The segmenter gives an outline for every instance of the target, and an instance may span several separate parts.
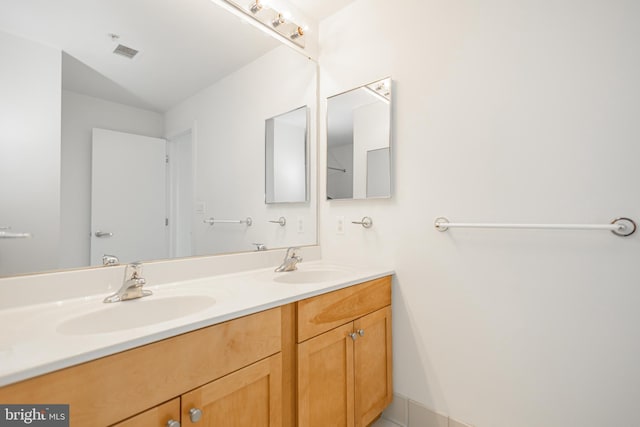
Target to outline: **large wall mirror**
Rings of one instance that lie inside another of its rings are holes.
[[[114,255],[126,262],[249,251],[258,243],[269,248],[316,244],[316,203],[313,182],[304,184],[306,203],[265,205],[265,120],[306,105],[310,109],[308,129],[315,127],[317,64],[210,0],[166,0],[158,3],[144,0],[3,0],[0,4],[0,201],[0,277],[102,264],[104,254]],[[316,144],[313,131],[307,134],[304,169],[314,164]],[[270,221],[283,217],[290,219],[291,226],[281,226]],[[314,171],[297,169],[297,174],[314,179]]]
[[[327,199],[350,199],[387,198],[391,197],[391,88],[391,78],[386,78],[328,98],[327,105]]]

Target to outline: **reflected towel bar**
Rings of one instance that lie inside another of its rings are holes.
[[[334,167],[327,166],[327,169],[332,170],[338,171],[341,172],[346,173],[346,169],[345,169]]]
[[[208,219],[204,219],[203,222],[209,224],[209,225],[213,225],[217,223],[227,223],[242,224],[246,224],[247,226],[251,226],[253,221],[251,217],[247,217],[246,219],[238,220],[227,220],[215,219],[212,217]]]
[[[20,233],[5,231],[0,231],[0,239],[11,239],[28,238],[32,237],[30,233]]]
[[[624,217],[616,218],[609,224],[523,224],[501,223],[453,223],[444,217],[439,217],[435,219],[434,225],[437,230],[442,232],[446,231],[450,228],[482,228],[505,229],[546,229],[569,230],[607,230],[616,235],[624,237],[632,235],[636,230],[636,223],[631,219]]]

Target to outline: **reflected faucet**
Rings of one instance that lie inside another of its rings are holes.
[[[119,261],[118,257],[114,255],[104,254],[102,258],[103,266],[107,266],[118,265]]]
[[[122,286],[117,292],[105,298],[103,302],[106,303],[110,303],[130,300],[152,295],[152,291],[143,289],[143,287],[146,283],[146,279],[142,277],[142,263],[133,263],[127,265],[125,269],[125,273]]]
[[[267,249],[266,245],[263,243],[253,243],[256,247],[255,251],[266,251]]]
[[[302,262],[303,258],[295,253],[301,249],[298,247],[289,247],[285,255],[283,262],[280,266],[275,269],[275,272],[286,272],[295,271],[297,268],[297,263]]]

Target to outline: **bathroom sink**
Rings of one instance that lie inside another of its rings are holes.
[[[345,277],[349,271],[341,269],[315,269],[313,270],[299,270],[291,272],[278,273],[278,275],[273,278],[274,281],[279,283],[298,284],[307,284],[318,283],[340,279]]]
[[[139,327],[146,326],[183,317],[204,310],[216,303],[213,297],[199,296],[152,297],[109,304],[104,304],[97,310],[74,317],[63,322],[58,326],[57,332],[68,335],[83,335],[114,332]]]

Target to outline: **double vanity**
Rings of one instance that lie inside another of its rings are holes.
[[[391,401],[391,271],[333,265],[317,261],[301,263],[295,272],[274,272],[272,267],[145,287],[154,294],[142,298],[108,304],[102,301],[112,292],[0,309],[0,323],[12,326],[0,339],[0,404],[69,404],[71,426],[247,426],[368,426]]]

